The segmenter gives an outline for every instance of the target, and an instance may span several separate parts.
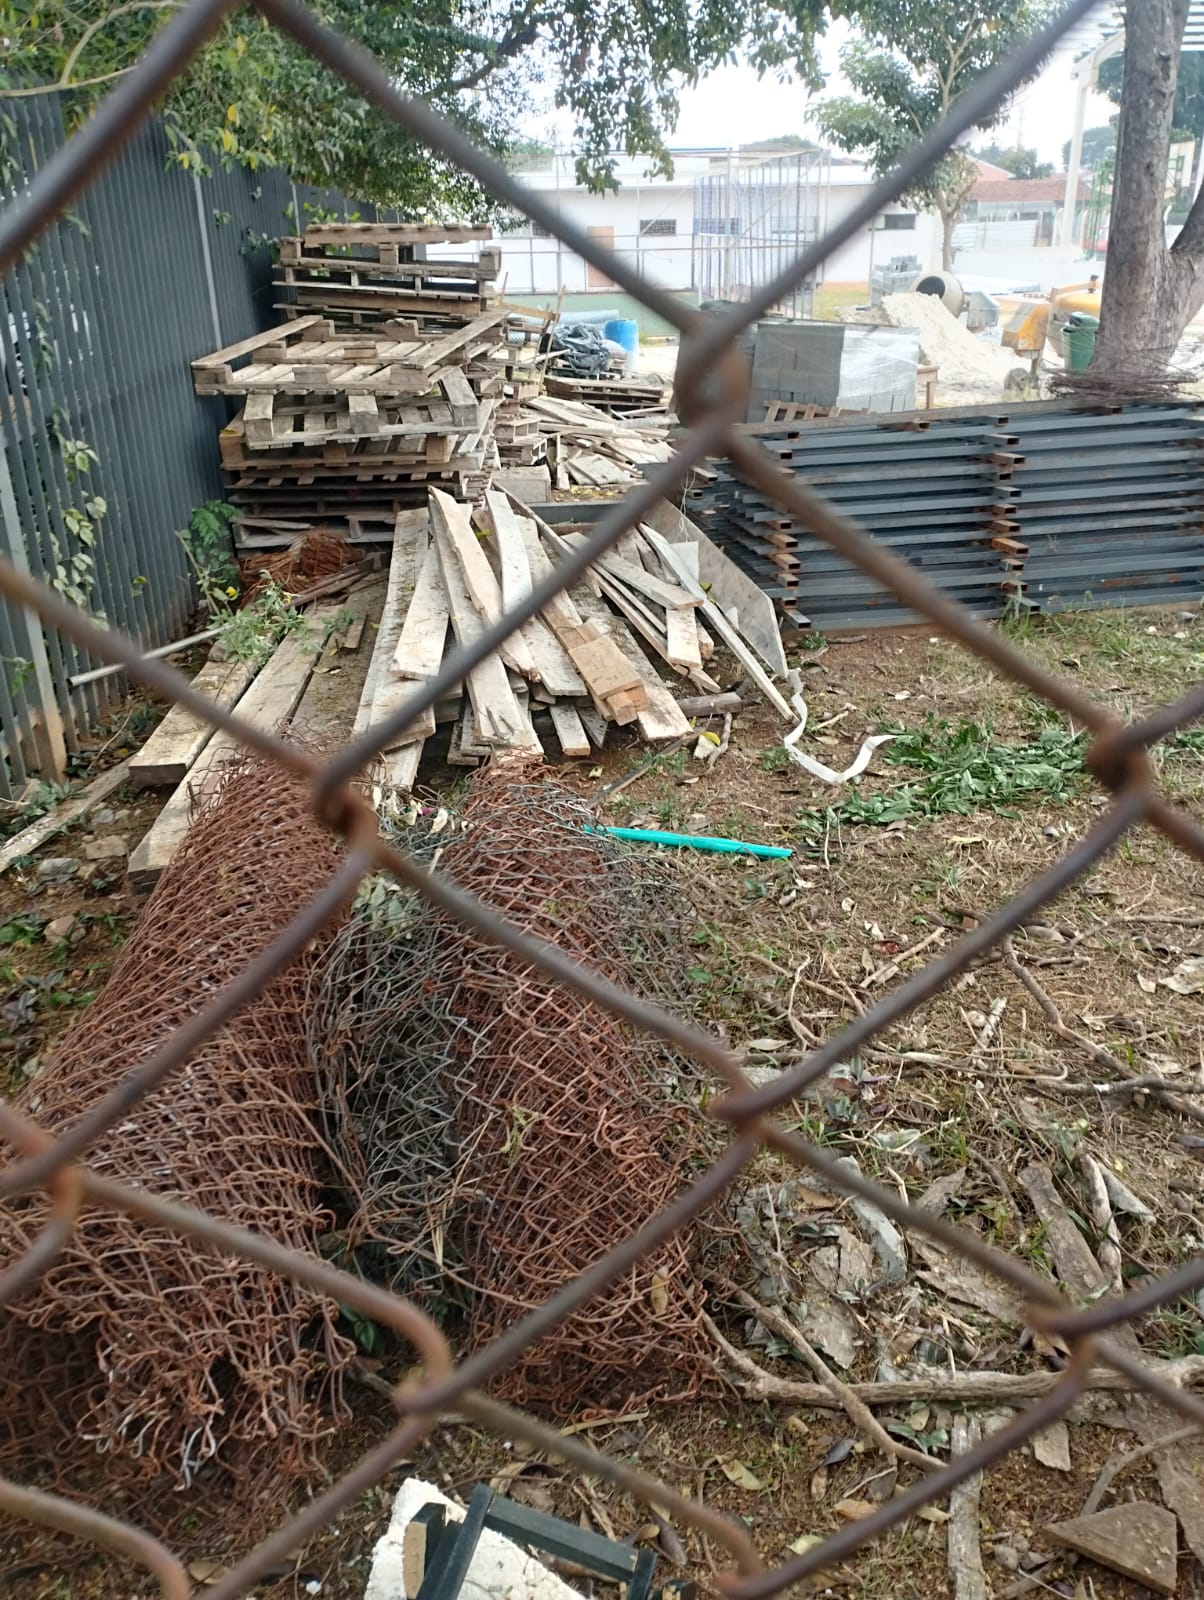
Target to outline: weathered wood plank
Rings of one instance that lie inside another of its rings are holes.
[[[143,747],[130,759],[130,782],[137,788],[176,785],[183,779],[214,733],[213,724],[184,706],[175,706],[167,714]],[[253,677],[253,670],[246,662],[228,659],[217,661],[209,659],[193,679],[193,688],[223,710],[234,707]]]
[[[509,746],[521,742],[523,735],[522,717],[500,656],[494,653],[471,670],[466,681],[479,738],[488,745]],[[452,627],[459,644],[471,644],[479,638],[484,626],[469,593],[454,545],[447,535],[438,515],[431,517],[447,596]]]
[[[238,758],[244,748],[234,735],[223,731],[214,734],[197,757],[189,773],[173,792],[156,821],[129,858],[129,886],[137,893],[147,892],[170,863],[187,834],[195,814],[213,797],[227,764]],[[239,702],[239,714],[244,721],[263,732],[275,732],[287,725],[303,695],[314,664],[322,648],[329,625],[338,614],[337,605],[316,606],[305,615],[303,629],[286,635]]]
[[[392,661],[392,672],[399,677],[409,679],[428,679],[435,676],[442,662],[450,618],[438,553],[433,544],[427,547],[413,596],[406,613]]]
[[[499,621],[503,613],[501,591],[499,582],[471,525],[469,508],[439,490],[431,489],[429,495],[432,523],[437,533],[455,553],[467,591],[483,623],[490,626]],[[536,668],[526,641],[520,631],[513,634],[498,647],[504,663],[529,679],[536,675]]]
[[[591,746],[580,716],[575,707],[565,703],[553,703],[549,709],[552,722],[565,757],[588,757],[591,751]]]

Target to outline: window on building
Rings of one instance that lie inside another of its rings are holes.
[[[675,236],[677,232],[677,224],[676,219],[663,217],[639,221],[639,232],[641,236]]]
[[[884,231],[914,230],[916,226],[916,215],[912,213],[885,213],[882,220]]]
[[[531,223],[531,231],[532,237],[544,239],[552,237],[551,231],[540,223],[533,221]]]

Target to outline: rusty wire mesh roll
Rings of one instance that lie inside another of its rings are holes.
[[[379,883],[363,896],[316,984],[310,1031],[333,1118],[330,1134],[363,1201],[355,1231],[389,1244],[396,1281],[436,1302],[459,1301],[467,1314],[468,1346],[480,1347],[657,1211],[684,1185],[687,1165],[703,1150],[699,1068],[396,888]],[[662,1003],[681,1004],[680,893],[663,861],[586,830],[591,816],[576,796],[506,765],[478,775],[463,812],[463,825],[441,844],[439,869],[526,930],[553,940],[575,960]],[[697,1239],[675,1239],[520,1358],[495,1387],[506,1397],[558,1408],[693,1393],[706,1366],[698,1332],[703,1295],[692,1265]]]
[[[155,1490],[186,1487],[207,1464],[226,1469],[222,1498],[237,1517],[275,1481],[312,1475],[352,1348],[336,1330],[336,1308],[279,1275],[103,1208],[88,1207],[67,1249],[39,1283],[0,1315],[0,1400],[4,1455],[28,1470],[54,1450],[60,1479],[87,1496],[91,1465],[102,1455],[106,1497],[138,1489],[143,1520],[170,1519],[170,1500]],[[268,762],[235,766],[157,885],[100,994],[23,1094],[21,1107],[54,1134],[69,1125],[228,982],[286,925],[298,902],[332,873],[337,845],[314,817],[304,782]],[[313,947],[224,1025],[163,1088],[147,1096],[92,1152],[95,1169],[314,1253],[330,1222],[323,1192],[328,1166],[313,1117],[315,1094],[303,1036],[307,969],[321,952]],[[0,1264],[19,1256],[46,1218],[46,1199],[37,1194],[0,1206]]]

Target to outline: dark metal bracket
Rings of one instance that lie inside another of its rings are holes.
[[[656,1562],[652,1552],[612,1541],[591,1531],[495,1494],[486,1484],[476,1488],[462,1522],[448,1521],[445,1506],[430,1503],[412,1521],[423,1530],[425,1549],[423,1575],[415,1600],[457,1600],[483,1530],[498,1532],[526,1550],[564,1560],[625,1588],[624,1600],[697,1600],[694,1582],[672,1580],[654,1593],[652,1586]]]

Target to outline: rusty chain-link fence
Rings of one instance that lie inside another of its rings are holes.
[[[390,1328],[413,1347],[423,1373],[396,1388],[397,1426],[358,1464],[205,1590],[209,1600],[234,1600],[411,1453],[441,1415],[453,1409],[505,1436],[552,1450],[579,1470],[603,1477],[707,1536],[732,1559],[719,1583],[734,1600],[760,1600],[826,1567],[1000,1459],[1069,1410],[1095,1364],[1109,1367],[1202,1425],[1204,1400],[1170,1384],[1107,1336],[1129,1320],[1204,1286],[1204,1256],[1125,1296],[1075,1310],[1048,1281],[970,1232],[911,1208],[773,1120],[773,1113],[947,984],[1086,872],[1140,822],[1154,826],[1181,848],[1204,861],[1204,829],[1158,792],[1147,753],[1153,744],[1204,715],[1204,684],[1136,724],[1126,725],[949,599],[806,485],[787,475],[737,424],[744,414],[747,374],[735,338],[811,274],[815,266],[911,185],[1026,76],[1096,0],[1075,0],[1055,22],[972,88],[859,207],[747,303],[711,320],[684,307],[542,201],[423,103],[407,100],[373,60],[322,25],[298,0],[257,0],[260,14],[351,82],[397,123],[470,172],[499,199],[536,222],[681,331],[675,402],[685,430],[676,457],[610,510],[586,543],[475,643],[461,649],[391,717],[325,761],[212,705],[168,665],[141,659],[136,643],[96,624],[11,565],[0,562],[0,590],[103,660],[124,663],[132,678],[187,706],[308,781],[319,816],[344,844],[337,869],[281,935],[163,1046],[105,1094],[56,1141],[1,1104],[0,1132],[11,1157],[0,1173],[0,1199],[42,1190],[52,1203],[49,1223],[18,1259],[0,1263],[0,1305],[34,1285],[74,1235],[84,1205],[98,1205],[281,1275]],[[365,764],[638,521],[706,455],[726,455],[748,479],[940,630],[1091,731],[1090,771],[1112,800],[1106,814],[1061,860],[947,951],[771,1084],[754,1089],[722,1041],[575,964],[567,954],[503,922],[465,891],[389,846],[353,782]],[[694,1057],[728,1086],[707,1108],[728,1141],[711,1166],[642,1227],[459,1365],[438,1326],[414,1304],[265,1237],[120,1182],[89,1167],[88,1151],[297,956],[353,893],[364,874],[381,868],[483,937],[586,1000]],[[1063,1337],[1071,1357],[1046,1393],[988,1438],[815,1547],[766,1571],[743,1528],[706,1506],[480,1393],[481,1388],[705,1209],[767,1148],[979,1264],[1027,1297],[1031,1327]],[[169,83],[235,8],[232,0],[189,0],[71,142],[53,157],[0,219],[0,272],[7,270],[137,128]],[[0,1511],[118,1550],[156,1575],[167,1600],[185,1600],[192,1587],[178,1558],[148,1533],[96,1510],[0,1479]]]

